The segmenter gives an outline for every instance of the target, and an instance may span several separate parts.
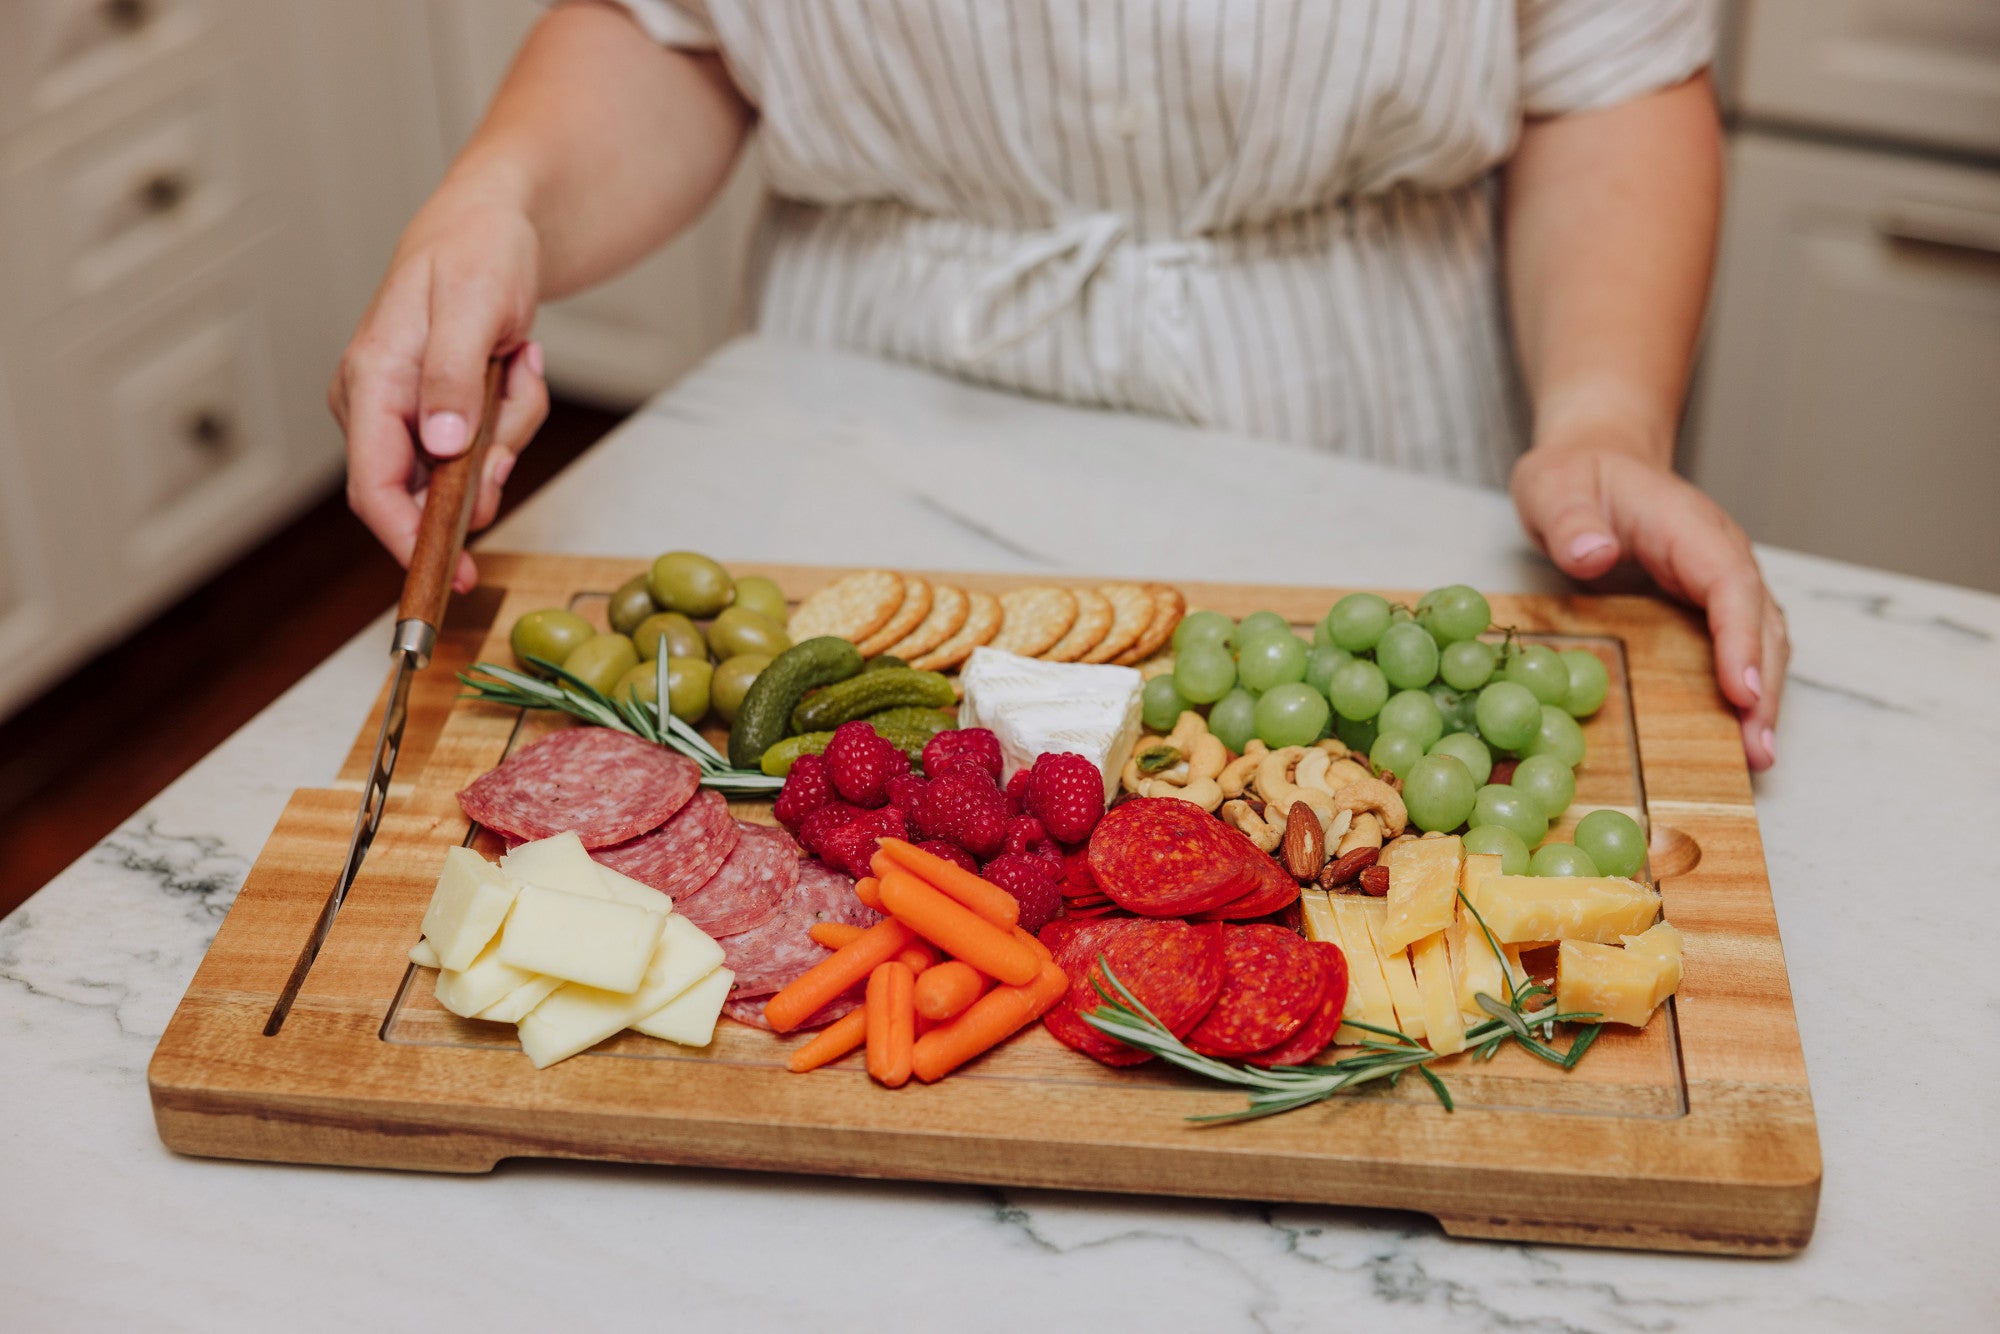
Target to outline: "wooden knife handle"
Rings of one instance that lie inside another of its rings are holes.
[[[487,367],[483,405],[478,428],[467,451],[457,457],[433,462],[426,500],[399,606],[398,621],[420,621],[435,630],[440,626],[451,589],[452,576],[463,547],[484,466],[496,428],[506,371],[506,359],[494,359]]]

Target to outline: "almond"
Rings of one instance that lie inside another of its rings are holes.
[[[1359,876],[1359,884],[1364,893],[1378,897],[1385,896],[1389,890],[1390,872],[1388,866],[1372,865],[1362,871]]]
[[[1325,836],[1317,816],[1309,805],[1300,800],[1292,804],[1288,813],[1281,848],[1281,860],[1295,880],[1310,881],[1316,878],[1325,864],[1327,854]]]
[[[1371,847],[1362,847],[1351,851],[1328,864],[1319,874],[1319,885],[1329,890],[1342,887],[1354,881],[1368,868],[1374,866],[1379,856],[1379,850]]]

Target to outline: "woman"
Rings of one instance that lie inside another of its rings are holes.
[[[846,345],[1029,393],[1174,417],[1492,484],[1508,481],[1527,533],[1573,578],[1595,579],[1627,559],[1709,614],[1721,691],[1739,709],[1749,763],[1768,767],[1788,651],[1784,623],[1740,527],[1671,469],[1672,445],[1710,274],[1720,192],[1719,131],[1706,69],[1712,42],[1704,0],[848,0],[804,5],[785,0],[595,0],[558,6],[530,37],[480,128],[411,226],[336,376],[330,402],[348,434],[351,505],[395,555],[407,561],[418,519],[419,453],[453,456],[469,442],[488,356],[514,354],[475,523],[489,522],[510,468],[547,411],[540,349],[526,340],[537,304],[612,276],[687,226],[719,189],[754,121],[776,201],[760,242],[756,297],[760,328],[777,336]]]

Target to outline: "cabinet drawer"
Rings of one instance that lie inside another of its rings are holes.
[[[5,0],[0,5],[0,127],[67,106],[93,92],[131,76],[158,60],[193,44],[211,21],[209,0]]]

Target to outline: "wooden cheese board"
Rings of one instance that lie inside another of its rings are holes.
[[[487,837],[460,812],[454,793],[557,720],[460,699],[454,671],[476,659],[507,661],[507,627],[527,609],[565,604],[601,619],[604,598],[640,561],[482,553],[485,588],[453,605],[433,664],[418,678],[396,783],[379,833],[281,1032],[265,1036],[266,1021],[342,864],[376,722],[369,720],[334,785],[295,793],[158,1046],[148,1075],[159,1134],[172,1149],[197,1156],[483,1173],[508,1157],[547,1157],[1396,1208],[1431,1213],[1454,1236],[1771,1256],[1799,1251],[1812,1235],[1821,1171],[1816,1129],[1750,788],[1734,720],[1714,688],[1708,640],[1692,614],[1648,598],[1496,597],[1494,620],[1539,635],[1581,637],[1612,664],[1612,697],[1586,727],[1592,753],[1579,775],[1578,807],[1620,806],[1650,827],[1650,876],[1686,940],[1684,985],[1644,1030],[1607,1031],[1588,1061],[1565,1073],[1511,1050],[1487,1064],[1454,1057],[1437,1067],[1457,1096],[1448,1113],[1418,1084],[1343,1097],[1268,1120],[1201,1128],[1184,1118],[1239,1108],[1241,1096],[1168,1069],[1107,1070],[1032,1028],[946,1082],[891,1091],[842,1066],[801,1078],[783,1068],[792,1040],[725,1021],[711,1046],[695,1051],[627,1033],[550,1070],[533,1070],[506,1027],[457,1018],[440,1008],[408,955],[448,846]],[[1239,616],[1264,606],[1309,625],[1339,593],[1326,588],[1181,584],[1190,602]],[[732,569],[772,576],[794,600],[845,571],[741,564]],[[953,574],[955,583],[1000,590],[1018,578]]]

